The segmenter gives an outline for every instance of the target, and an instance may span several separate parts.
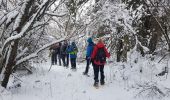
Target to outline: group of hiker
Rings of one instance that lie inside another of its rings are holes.
[[[100,71],[100,84],[103,85],[105,84],[104,77],[105,79],[104,72],[104,66],[106,62],[106,57],[109,58],[110,56],[107,49],[106,48],[102,39],[101,38],[99,39],[98,40],[96,44],[94,43],[91,37],[87,39],[88,44],[86,50],[86,67],[84,73],[83,71],[83,75],[88,75],[89,68],[90,64],[92,64],[94,72],[94,86],[98,86],[99,84],[99,80],[98,76]],[[71,69],[76,69],[76,61],[78,49],[75,43],[76,42],[73,42],[69,45],[67,41],[64,41],[64,43],[59,43],[54,45],[49,49],[54,51],[54,54],[53,52],[51,57],[52,61],[52,64],[57,64],[57,58],[58,56],[59,64],[60,66],[61,64],[61,59],[63,63],[63,66],[68,67],[69,63],[69,57],[70,59],[71,65]]]
[[[72,69],[76,69],[76,61],[78,49],[74,41],[73,43],[72,41],[71,45],[65,40],[63,43],[61,42],[58,43],[53,45],[50,47],[51,55],[51,63],[52,65],[56,65],[58,60],[58,65],[60,66],[62,65],[67,68],[68,68],[69,64],[69,58],[70,56],[71,67]],[[61,61],[62,59],[62,63]]]

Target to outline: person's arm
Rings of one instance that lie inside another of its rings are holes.
[[[97,50],[97,46],[95,46],[91,56],[91,59],[94,59],[96,55]]]
[[[107,58],[110,58],[110,54],[106,48],[105,46],[104,48],[106,55]]]
[[[63,52],[63,46],[61,46],[60,49],[60,54],[64,53]]]
[[[72,49],[71,45],[67,45],[65,51],[66,54],[69,54],[72,50]]]

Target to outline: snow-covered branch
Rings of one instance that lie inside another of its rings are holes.
[[[46,0],[40,7],[38,11],[34,14],[30,21],[25,24],[27,25],[24,25],[20,33],[17,34],[16,30],[15,32],[16,32],[17,35],[12,36],[6,39],[7,40],[3,43],[5,44],[3,45],[1,54],[3,54],[4,51],[6,46],[12,42],[13,41],[17,39],[19,39],[23,37],[27,31],[31,26],[40,12],[41,12],[42,9],[48,1]]]
[[[18,59],[24,55],[26,51],[27,53],[28,49],[29,48],[25,48],[21,53],[17,55],[16,59]]]
[[[38,56],[38,52],[39,54],[40,52],[54,44],[59,43],[57,42],[61,42],[67,39],[67,37],[64,37],[60,39],[45,45],[33,53],[29,55],[28,56],[21,59],[16,62],[16,65],[18,65],[26,61],[36,57]]]
[[[59,17],[63,17],[67,15],[67,13],[65,14],[59,14],[61,15],[51,12],[46,12],[45,14],[52,16]]]
[[[149,49],[147,47],[143,46],[141,42],[138,40],[137,35],[135,30],[133,30],[132,26],[128,24],[127,20],[126,22],[126,17],[123,13],[124,17],[124,23],[127,28],[134,34],[136,40],[136,44],[135,45],[134,50],[136,50],[138,43],[141,47],[142,45],[142,47],[145,51],[149,51]]]

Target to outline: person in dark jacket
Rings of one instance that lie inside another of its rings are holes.
[[[50,48],[49,51],[50,49],[51,55],[51,61],[52,65],[53,65],[57,64],[57,60],[56,51],[57,44],[53,44]]]
[[[93,41],[92,42],[92,38],[89,38],[87,39],[88,45],[86,49],[86,60],[87,64],[86,62],[86,68],[84,72],[83,73],[84,75],[88,75],[89,67],[91,63],[91,61],[93,65],[93,62],[91,60],[91,53],[92,55],[94,45],[95,45]]]
[[[108,59],[110,57],[110,53],[109,55],[108,51],[105,46],[102,40],[103,39],[99,39],[97,44],[95,45],[91,58],[94,62],[94,79],[95,83],[94,81],[94,86],[98,86],[98,81],[99,83],[98,76],[100,70],[100,78],[101,76],[100,81],[101,85],[104,85],[105,84],[104,77],[105,79],[104,72],[104,66],[106,62],[107,61],[101,62],[95,59],[97,55],[98,50],[101,48],[105,49],[104,50],[105,55]]]
[[[60,54],[63,64],[64,67],[68,67],[69,65],[69,55],[67,51],[68,47],[68,42],[65,40],[63,44],[60,49]]]
[[[56,49],[56,56],[58,57],[59,65],[60,67],[61,65],[61,56],[60,52],[61,46],[62,45],[61,42],[59,42]]]
[[[76,61],[78,49],[75,43],[76,42],[72,42],[68,49],[69,55],[70,55],[71,69],[76,69]]]

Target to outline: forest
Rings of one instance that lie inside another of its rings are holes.
[[[170,55],[170,0],[0,0],[0,100],[25,100],[29,99],[36,100],[100,100],[106,99],[121,100],[170,100],[170,77],[169,73]],[[110,55],[110,58],[106,59],[105,70],[105,85],[96,90],[93,86],[93,69],[91,64],[90,66],[88,78],[82,74],[86,66],[87,55],[86,57],[87,40],[89,37],[93,39],[96,44],[97,40],[102,39]],[[58,43],[63,43],[64,41],[68,41],[68,43],[74,42],[78,49],[76,61],[77,63],[77,68],[75,72],[61,65],[55,65],[51,64],[51,47]]]

